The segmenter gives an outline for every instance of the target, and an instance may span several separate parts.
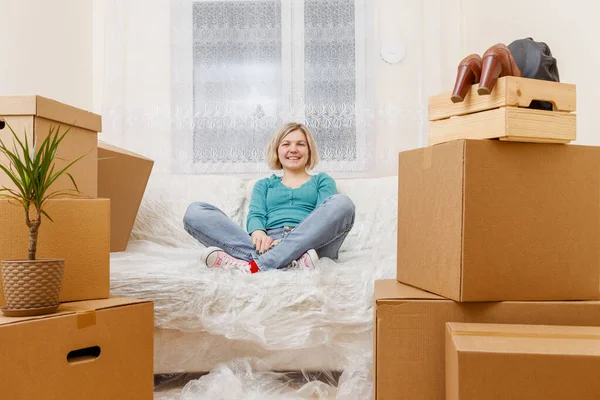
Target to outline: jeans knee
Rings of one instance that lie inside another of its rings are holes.
[[[185,224],[189,225],[201,215],[204,210],[211,210],[215,207],[207,203],[201,202],[192,202],[188,207],[184,215],[183,220]]]
[[[337,211],[343,216],[354,216],[355,212],[355,205],[351,199],[347,195],[343,194],[336,194],[329,197],[329,201],[333,202]]]

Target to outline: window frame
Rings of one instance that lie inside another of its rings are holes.
[[[171,4],[171,107],[172,111],[171,132],[172,154],[171,170],[175,173],[198,174],[232,174],[250,176],[269,171],[266,162],[254,163],[235,162],[227,163],[194,163],[193,144],[194,133],[193,66],[193,3],[201,2],[254,1],[256,0],[177,0]],[[352,177],[364,175],[372,169],[371,157],[373,141],[368,138],[368,119],[373,101],[367,90],[367,76],[370,56],[366,45],[371,26],[372,5],[365,0],[354,0],[355,14],[355,69],[356,95],[355,100],[356,160],[342,161],[329,161],[321,160],[314,171],[333,171],[339,175]],[[282,53],[281,110],[290,110],[289,117],[297,121],[304,120],[304,24],[298,22],[304,20],[304,0],[279,0],[281,4],[282,34]]]

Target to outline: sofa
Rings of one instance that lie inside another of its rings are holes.
[[[348,195],[356,205],[355,224],[341,248],[338,260],[321,259],[314,270],[277,270],[248,275],[235,271],[210,270],[199,258],[204,247],[183,230],[183,216],[189,204],[195,201],[204,201],[217,206],[234,221],[244,227],[251,192],[256,181],[227,176],[181,175],[153,175],[150,179],[126,251],[111,254],[111,295],[149,299],[155,301],[155,374],[207,373],[221,363],[239,359],[258,359],[274,371],[343,371],[358,363],[362,365],[370,364],[372,351],[373,280],[394,278],[396,269],[397,177],[337,180],[338,192]]]

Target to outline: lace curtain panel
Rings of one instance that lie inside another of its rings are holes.
[[[268,137],[282,122],[282,75],[281,5],[279,1],[250,1],[216,2],[193,2],[193,132],[183,132],[186,136],[191,134],[193,138],[193,162],[197,164],[258,163],[263,161],[264,146]]]
[[[175,151],[177,162],[174,166],[178,172],[196,173],[267,172],[264,150],[268,139],[282,123],[289,121],[305,122],[315,135],[322,161],[321,169],[332,171],[364,171],[367,167],[366,128],[358,123],[358,116],[366,111],[365,87],[365,22],[356,23],[365,16],[362,2],[354,0],[263,0],[259,1],[195,1],[175,4],[172,22],[172,43],[177,49],[173,58],[173,111],[178,117],[173,126]],[[191,29],[182,20],[191,12]],[[191,60],[189,67],[184,60]],[[188,87],[193,87],[191,96]]]

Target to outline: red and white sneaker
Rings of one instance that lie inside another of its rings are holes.
[[[218,247],[208,247],[203,254],[202,258],[203,260],[209,268],[219,268],[225,270],[238,270],[245,273],[255,273],[259,271],[258,266],[253,261],[249,262],[238,259],[228,254]]]
[[[314,269],[319,258],[315,250],[311,249],[305,253],[298,259],[291,262],[288,268],[295,269],[303,268]]]

